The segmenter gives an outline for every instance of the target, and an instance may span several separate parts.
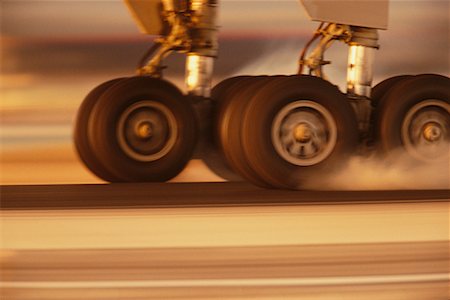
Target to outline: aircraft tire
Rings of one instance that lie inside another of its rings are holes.
[[[378,138],[378,150],[381,155],[388,156],[398,150],[404,151],[418,162],[430,162],[448,159],[450,140],[450,79],[444,76],[432,74],[422,74],[397,83],[380,101],[376,114],[375,128]]]
[[[217,116],[216,134],[219,139],[218,144],[221,151],[227,163],[234,171],[254,184],[263,187],[269,187],[249,165],[244,153],[242,137],[241,133],[243,116],[249,99],[264,85],[274,79],[274,77],[264,76],[257,76],[247,78],[242,80],[231,88],[226,96],[222,100],[219,105]]]
[[[342,165],[356,150],[358,143],[358,133],[356,117],[353,108],[338,88],[327,81],[317,77],[303,75],[287,77],[273,81],[265,85],[249,100],[244,112],[241,125],[241,134],[242,148],[248,165],[262,180],[267,185],[275,188],[302,189],[305,183],[312,178],[316,180],[325,174],[328,175]]]
[[[100,96],[108,89],[125,78],[117,78],[104,82],[93,89],[85,98],[78,110],[75,123],[74,136],[74,144],[79,157],[86,167],[95,175],[101,179],[110,182],[121,182],[120,178],[111,173],[99,160],[89,140],[89,122],[92,122],[92,111]]]
[[[171,179],[180,173],[191,158],[197,141],[197,125],[194,112],[190,104],[182,93],[172,84],[164,80],[143,76],[139,76],[126,79],[115,85],[102,94],[93,111],[93,117],[95,121],[92,127],[91,142],[97,153],[98,158],[115,175],[128,182],[163,182]]]
[[[377,108],[379,103],[385,94],[393,87],[401,81],[409,79],[413,77],[412,75],[398,75],[386,79],[380,82],[372,88],[371,96],[371,100],[372,112],[370,118],[369,138],[368,143],[372,148],[378,139],[377,133],[374,128],[374,124],[377,117],[376,115],[378,112]]]
[[[219,109],[229,94],[235,90],[235,86],[241,82],[253,77],[251,76],[234,76],[236,77],[231,77],[224,80],[215,85],[211,92],[212,108],[211,115],[212,113],[212,123],[210,127],[210,132],[209,132],[207,148],[202,155],[202,159],[209,169],[222,178],[228,181],[235,182],[240,182],[244,180],[241,176],[234,171],[227,163],[222,151],[220,151],[218,131],[218,117]]]
[[[382,81],[373,87],[371,95],[371,103],[373,107],[377,107],[378,104],[382,97],[394,86],[399,82],[413,77],[412,75],[398,75],[386,79]]]

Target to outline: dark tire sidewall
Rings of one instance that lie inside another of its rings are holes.
[[[316,77],[308,76],[297,76],[286,79],[280,83],[267,86],[254,96],[246,110],[243,128],[244,137],[242,141],[246,150],[246,156],[253,168],[275,186],[283,188],[297,188],[304,182],[314,176],[319,176],[322,172],[333,169],[345,160],[344,154],[350,153],[355,150],[358,138],[356,118],[353,110],[345,97],[337,88],[326,81]],[[278,154],[274,147],[271,137],[272,123],[277,113],[286,105],[296,100],[309,100],[319,103],[329,111],[333,117],[337,127],[337,138],[335,147],[330,155],[321,162],[312,166],[299,166],[289,163]]]
[[[413,106],[425,100],[432,99],[443,101],[449,104],[450,82],[448,78],[442,76],[425,74],[414,77],[408,80],[400,82],[385,95],[380,103],[383,103],[379,108],[376,126],[379,136],[379,150],[386,155],[398,149],[404,149],[402,138],[402,125],[407,114]]]
[[[224,98],[218,117],[217,130],[217,135],[220,139],[220,148],[227,162],[236,172],[240,174],[249,181],[258,186],[265,187],[270,187],[260,177],[258,173],[249,166],[248,161],[245,156],[242,140],[242,123],[244,114],[248,101],[255,92],[260,89],[263,85],[278,79],[277,77],[261,76],[252,76],[254,77],[245,78],[239,83],[235,84],[230,90],[226,98]]]
[[[99,98],[104,92],[125,78],[117,78],[104,82],[93,89],[85,98],[80,106],[76,117],[74,133],[74,142],[77,153],[84,164],[90,171],[98,177],[106,181],[111,182],[121,181],[120,179],[107,170],[99,160],[91,144],[90,144],[88,128],[92,118],[92,112]]]
[[[115,86],[102,95],[94,109],[95,123],[92,136],[97,136],[92,142],[99,150],[103,163],[109,167],[114,174],[121,177],[126,181],[166,181],[174,177],[183,169],[193,153],[196,142],[196,121],[192,108],[176,87],[165,81],[148,77],[135,77],[126,80]],[[178,137],[172,149],[163,157],[157,160],[149,162],[136,161],[128,156],[121,148],[117,140],[117,126],[120,116],[126,108],[135,103],[144,100],[149,100],[161,103],[169,109],[175,117],[178,128]]]

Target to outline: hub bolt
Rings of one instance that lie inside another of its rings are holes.
[[[425,125],[423,129],[423,135],[426,140],[430,142],[433,142],[438,141],[442,134],[441,129],[439,125],[435,123],[429,123]]]
[[[139,138],[146,139],[150,138],[153,134],[153,130],[152,125],[150,122],[147,121],[139,123],[136,127],[136,134]]]
[[[293,134],[296,141],[301,143],[305,143],[310,141],[312,136],[312,131],[309,125],[304,123],[299,123],[294,129]]]

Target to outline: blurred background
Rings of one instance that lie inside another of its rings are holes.
[[[71,141],[74,118],[78,107],[86,94],[97,85],[112,78],[133,75],[137,62],[152,43],[153,36],[145,36],[139,32],[125,6],[120,0],[2,0],[0,4],[1,39],[1,78],[0,103],[1,125],[0,133],[1,161],[0,184],[98,182],[77,160]],[[299,2],[295,0],[271,1],[252,1],[222,0],[220,4],[220,52],[215,68],[215,83],[226,77],[242,74],[291,74],[296,72],[299,52],[318,24],[309,20]],[[390,4],[389,31],[380,31],[380,49],[377,53],[374,76],[374,83],[397,74],[437,73],[449,75],[449,2],[445,0],[410,1],[392,0]],[[335,44],[327,54],[327,59],[332,61],[332,65],[325,68],[332,82],[344,87],[347,46]],[[184,56],[174,55],[167,60],[166,77],[183,88]],[[181,174],[177,180],[221,180],[200,166],[200,162],[192,162],[187,173]]]
[[[89,203],[98,200],[105,206],[83,209],[52,208],[0,210],[0,299],[236,299],[381,300],[442,300],[448,298],[449,274],[449,211],[448,190],[412,191],[401,197],[405,203],[394,199],[404,191],[326,192],[261,190],[248,185],[215,184],[159,185],[139,185],[1,186],[2,196],[7,202],[62,203]],[[140,34],[125,6],[120,0],[0,0],[1,51],[0,96],[0,184],[100,183],[78,160],[72,144],[73,124],[78,107],[89,91],[102,82],[113,78],[133,75],[138,61],[152,43],[153,37]],[[298,0],[253,1],[221,0],[220,5],[220,53],[215,68],[214,84],[229,76],[249,74],[291,74],[296,72],[299,53],[317,26],[316,22],[309,21]],[[449,0],[411,1],[391,0],[389,30],[379,32],[381,46],[375,61],[374,85],[386,78],[400,74],[435,73],[449,76]],[[333,182],[318,181],[319,188],[412,189],[449,187],[448,164],[436,169],[388,169],[377,161],[362,162],[357,159]],[[215,200],[230,197],[247,200],[269,199],[272,204],[245,206],[205,207],[135,208],[126,200],[179,199],[187,201]],[[325,69],[331,81],[344,88],[348,46],[336,44],[327,53],[326,59],[333,61]],[[196,160],[175,180],[182,181],[220,180]],[[167,61],[166,77],[183,89],[184,57],[174,54]],[[331,196],[346,203],[315,203],[318,199]],[[109,198],[124,202],[124,209],[109,207]],[[287,198],[299,199],[296,205],[273,205]],[[378,197],[383,201],[376,203],[367,201]]]

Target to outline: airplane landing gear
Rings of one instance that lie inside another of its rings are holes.
[[[166,181],[176,176],[193,156],[202,158],[212,171],[230,181],[245,179],[261,187],[295,189],[302,189],[311,178],[318,178],[339,168],[357,150],[368,150],[376,147],[384,157],[400,148],[419,161],[431,161],[448,158],[450,139],[450,81],[447,77],[431,74],[416,76],[403,75],[389,78],[372,89],[374,54],[378,47],[378,29],[387,29],[388,10],[387,1],[378,1],[367,6],[339,3],[336,9],[322,1],[310,1],[305,6],[312,19],[322,22],[303,50],[298,63],[298,74],[291,76],[241,76],[229,78],[220,83],[211,91],[214,59],[218,57],[217,12],[218,2],[210,0],[188,1],[127,1],[140,28],[150,35],[160,35],[141,61],[137,70],[140,76],[106,82],[92,91],[81,106],[77,120],[75,135],[76,146],[82,160],[93,173],[107,181]],[[336,40],[348,44],[347,83],[346,95],[327,80],[322,67],[330,62],[325,59],[325,52]],[[163,60],[173,52],[183,53],[187,56],[185,71],[186,95],[182,94],[175,86],[162,79]],[[348,13],[336,19],[344,11]]]

